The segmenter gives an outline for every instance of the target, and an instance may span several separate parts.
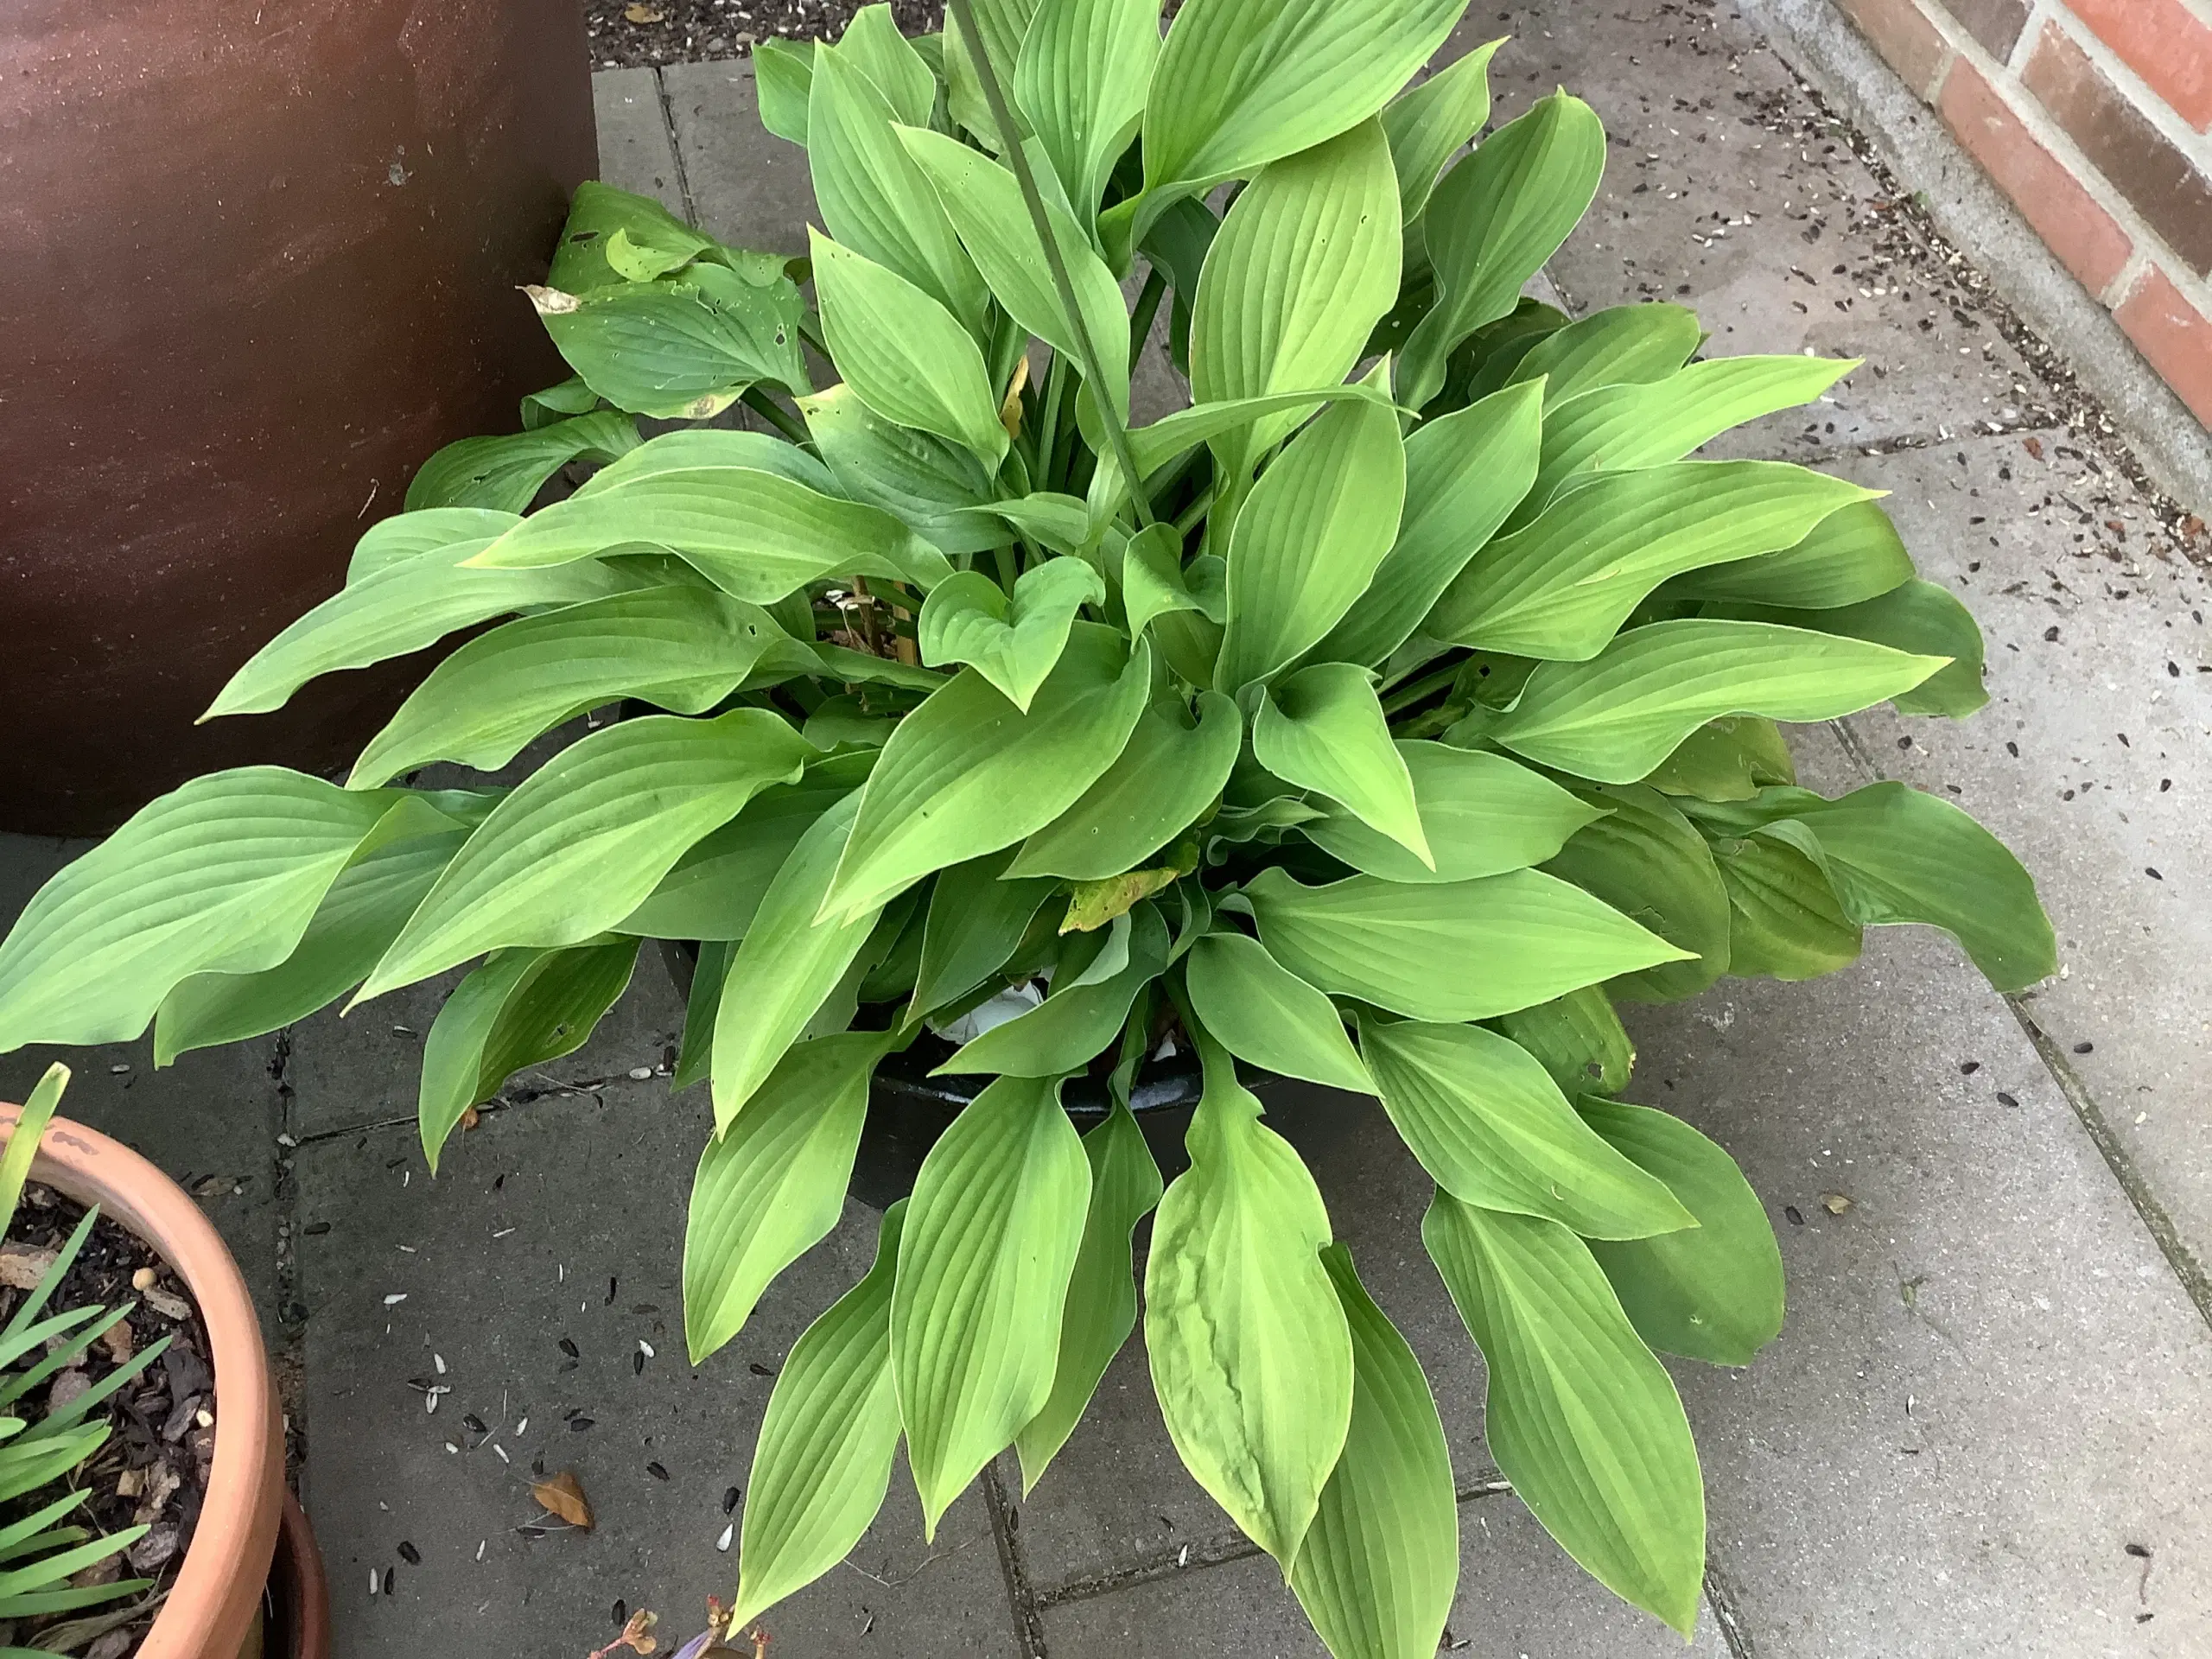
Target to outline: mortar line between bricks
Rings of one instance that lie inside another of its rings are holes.
[[[2184,1242],[2171,1217],[2113,1131],[2101,1106],[2075,1069],[2033,1016],[2024,994],[2005,994],[2003,1000],[2074,1114],[2202,1320],[2212,1327],[2212,1277]],[[1827,722],[1853,765],[1872,781],[1885,781],[1883,774],[1854,733],[1841,721]]]
[[[994,1461],[983,1468],[983,1493],[998,1550],[1018,1647],[1027,1659],[1046,1659],[1046,1649],[1039,1601],[1028,1582],[1026,1554],[1018,1535],[1018,1514],[1009,1499]]]
[[[670,143],[675,175],[685,223],[696,226],[699,220],[689,180],[683,144],[673,115],[671,98],[663,68],[656,66],[652,72],[664,130]]]

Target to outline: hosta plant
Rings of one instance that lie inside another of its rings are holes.
[[[429,674],[340,785],[268,766],[207,776],[152,804],[36,897],[0,953],[0,1045],[130,1039],[152,1022],[159,1059],[467,968],[428,1035],[420,1094],[426,1155],[513,1071],[575,1048],[626,986],[645,938],[699,947],[678,1083],[710,1078],[715,1124],[694,1184],[683,1278],[691,1354],[703,1362],[839,1215],[876,1066],[916,1045],[982,1086],[885,1218],[875,1268],[799,1338],[766,1410],[744,1515],[736,1618],[746,1622],[838,1561],[875,1516],[902,1440],[927,1527],[1005,1449],[1038,1481],[1138,1319],[1132,1231],[1149,1214],[1142,1335],[1165,1422],[1193,1478],[1271,1555],[1337,1655],[1427,1655],[1452,1604],[1459,1558],[1452,1471],[1428,1385],[1248,1084],[1272,1073],[1374,1096],[1437,1187],[1423,1236],[1488,1369],[1490,1454],[1559,1543],[1614,1591],[1687,1630],[1699,1599],[1705,1529],[1697,1454],[1660,1353],[1745,1364],[1782,1319],[1781,1262],[1761,1205],[1725,1151],[1672,1116],[1623,1101],[1632,1056],[1614,1004],[1691,997],[1728,973],[1803,979],[1851,963],[1870,924],[1933,924],[2008,990],[2050,970],[2053,940],[2021,867],[1956,807],[1891,784],[1830,800],[1797,786],[1780,728],[1877,705],[1956,716],[1981,702],[1980,636],[1955,599],[1920,580],[1872,491],[1787,463],[1684,459],[1732,426],[1818,397],[1853,365],[1802,357],[1705,359],[1696,317],[1669,303],[1567,316],[1522,293],[1596,193],[1606,140],[1589,107],[1559,92],[1488,135],[1487,47],[1422,79],[1466,0],[1188,0],[1163,34],[1158,0],[955,0],[944,35],[906,40],[875,5],[834,45],[760,48],[762,118],[810,162],[821,225],[798,258],[732,250],[637,196],[588,187],[534,302],[575,378],[528,401],[520,432],[442,451],[358,548],[346,586],[246,663],[209,713],[272,710],[304,682],[480,628]],[[1204,1062],[1186,1171],[1166,1187],[1126,1102],[1132,1077],[1170,1046]],[[580,714],[614,711],[511,788],[411,785],[432,762],[496,772]],[[1060,1090],[1079,1073],[1107,1078],[1119,1105],[1079,1135]],[[1187,407],[1150,411],[1167,365],[1188,383]]]

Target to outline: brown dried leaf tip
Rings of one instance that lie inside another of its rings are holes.
[[[651,1632],[658,1621],[657,1615],[641,1608],[630,1615],[621,1633],[613,1642],[588,1656],[588,1659],[607,1659],[625,1648],[640,1656],[650,1656],[657,1650],[658,1643]],[[573,1486],[573,1477],[564,1475],[562,1478],[569,1480]]]
[[[578,1479],[573,1471],[564,1471],[556,1476],[533,1483],[531,1489],[533,1498],[545,1510],[569,1524],[582,1529],[590,1530],[594,1524],[592,1510]],[[650,1648],[639,1651],[650,1652]]]

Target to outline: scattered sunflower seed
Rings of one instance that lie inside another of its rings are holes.
[[[643,1338],[639,1338],[638,1344],[639,1351],[645,1358],[656,1357],[656,1351],[651,1343]]]
[[[488,1540],[480,1540],[474,1557],[475,1560],[481,1562],[485,1558]]]
[[[715,1548],[718,1552],[726,1553],[729,1550],[734,1535],[734,1522],[725,1526],[717,1539]]]
[[[580,1358],[580,1349],[570,1338],[565,1336],[559,1339],[557,1344],[563,1352],[571,1358]]]
[[[664,1482],[671,1480],[670,1473],[664,1465],[656,1460],[648,1462],[646,1465],[647,1471],[656,1479]]]
[[[397,1547],[397,1552],[403,1560],[411,1566],[421,1565],[421,1555],[416,1546],[408,1541],[402,1541]]]
[[[517,1422],[514,1433],[518,1437],[526,1432],[530,1420],[526,1414]]]
[[[505,1447],[493,1441],[493,1450],[504,1464],[511,1464],[511,1459]]]
[[[641,1375],[645,1367],[645,1357],[643,1351],[632,1354],[633,1375]]]
[[[733,1484],[726,1490],[721,1503],[722,1511],[726,1516],[733,1513],[741,1498],[741,1488]]]
[[[434,1352],[433,1357],[435,1371],[442,1376],[447,1373],[448,1366],[442,1355]]]
[[[653,1074],[651,1066],[639,1066],[629,1069],[628,1077],[633,1081],[644,1081],[650,1080]]]
[[[394,1293],[386,1294],[383,1299],[383,1305],[389,1307],[407,1300],[408,1293]]]
[[[585,1432],[594,1427],[594,1420],[589,1417],[579,1415],[569,1420],[569,1427],[572,1432]]]

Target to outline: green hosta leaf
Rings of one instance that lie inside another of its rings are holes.
[[[672,1091],[683,1091],[710,1077],[714,1030],[734,944],[727,940],[701,940],[688,994],[678,1058],[670,1085]]]
[[[111,836],[60,871],[30,899],[0,948],[0,1053],[33,1041],[79,1046],[134,1040],[177,983],[200,973],[248,974],[274,968],[292,954],[335,879],[398,797],[392,792],[356,793],[281,767],[251,767],[202,776],[144,807]]]
[[[713,239],[687,226],[655,200],[588,179],[577,186],[571,198],[569,213],[547,278],[554,288],[576,293],[619,283],[625,279],[607,263],[607,247],[617,231],[645,245],[677,251],[684,258],[709,253],[717,247]]]
[[[897,273],[809,229],[824,334],[832,356],[857,395],[883,418],[961,443],[995,470],[1009,444],[981,352],[950,310]]]
[[[1634,608],[1665,579],[1681,571],[1745,558],[1790,545],[1838,508],[1870,497],[1856,485],[1785,463],[1764,461],[1686,462],[1600,474],[1563,496],[1525,528],[1494,542],[1458,576],[1421,627],[1438,640],[1528,657],[1586,661],[1603,650]]]
[[[1050,880],[1007,879],[1009,858],[1001,852],[954,866],[940,873],[932,889],[912,1007],[915,1015],[941,1007],[981,986],[1011,957],[1039,912],[1057,890]]]
[[[1856,640],[1758,623],[1692,620],[1656,623],[1632,630],[1590,662],[1544,664],[1531,676],[1516,705],[1491,726],[1494,740],[1530,760],[1603,782],[1631,783],[1651,771],[1700,725],[1721,715],[1750,714],[1802,722],[1841,717],[1912,689],[1943,666],[1942,658],[1915,656]]]
[[[1166,965],[1168,944],[1166,929],[1154,906],[1139,903],[1116,928],[1126,927],[1127,956],[1122,967],[1102,978],[1057,976],[1052,993],[1041,1004],[980,1034],[946,1060],[932,1075],[990,1073],[1017,1077],[1050,1077],[1078,1071],[1110,1044],[1124,1025],[1137,993]]]
[[[586,560],[551,569],[516,570],[468,568],[466,563],[495,543],[490,540],[460,541],[378,566],[289,626],[238,670],[200,719],[281,709],[300,685],[322,674],[367,665],[422,650],[451,632],[518,611],[587,601],[643,585],[643,578],[613,566]]]
[[[490,949],[512,945],[553,947],[579,943],[620,923],[649,895],[683,853],[769,785],[797,781],[810,747],[779,715],[747,708],[704,721],[657,715],[624,721],[591,734],[559,753],[499,804],[445,870],[363,987],[359,1001],[424,979]]]
[[[349,779],[349,787],[372,786],[441,759],[489,772],[505,766],[533,739],[578,713],[629,697],[683,715],[702,715],[731,693],[764,654],[789,639],[760,607],[708,589],[671,586],[637,590],[511,622],[467,643],[441,663],[364,750]]]
[[[886,96],[898,120],[913,126],[928,123],[938,92],[937,77],[913,43],[900,32],[889,4],[879,3],[861,7],[837,41],[836,53],[844,63],[859,69]]]
[[[705,468],[741,468],[770,473],[823,494],[837,495],[839,487],[829,468],[811,454],[783,438],[760,432],[702,427],[676,429],[654,438],[594,474],[575,491],[575,497],[588,499],[611,489],[664,474]]]
[[[1147,261],[1166,276],[1172,289],[1167,343],[1169,360],[1177,372],[1188,378],[1192,303],[1202,276],[1203,264],[1218,232],[1220,220],[1204,201],[1185,197],[1160,213],[1139,245]]]
[[[556,385],[525,396],[518,402],[519,422],[525,431],[535,431],[564,419],[596,411],[601,401],[579,376],[573,376]]]
[[[479,508],[439,508],[396,514],[379,522],[361,536],[350,559],[345,583],[349,587],[391,566],[462,543],[481,544],[497,537],[517,521],[516,514]]]
[[[1296,419],[1325,404],[1355,400],[1391,407],[1386,390],[1363,381],[1217,403],[1200,403],[1129,432],[1131,448],[1136,464],[1147,479],[1193,448],[1238,431],[1268,415],[1289,410]],[[1128,489],[1111,452],[1102,447],[1089,495],[1094,522],[1103,523],[1128,500]],[[1090,404],[1080,405],[1088,416]]]
[[[927,587],[950,570],[943,557],[887,512],[826,494],[793,479],[751,465],[680,464],[662,469],[634,471],[598,490],[577,495],[531,516],[475,556],[486,570],[548,567],[534,573],[542,580],[603,552],[648,544],[676,552],[725,592],[757,604],[772,604],[813,582],[834,575],[879,575]]]
[[[302,1020],[351,990],[365,978],[470,833],[470,827],[436,812],[421,801],[392,809],[378,829],[376,844],[365,844],[327,889],[298,944],[281,963],[256,973],[205,973],[184,979],[162,1000],[156,1019],[156,1065],[168,1065],[179,1053],[255,1038]]]
[[[1730,899],[1704,837],[1654,789],[1631,785],[1597,791],[1596,802],[1611,810],[1578,832],[1545,868],[1567,880],[1694,956],[1691,960],[1665,963],[1613,982],[1607,987],[1614,995],[1638,1001],[1676,1001],[1701,992],[1730,969]]]
[[[1490,1370],[1484,1426],[1492,1452],[1518,1496],[1572,1556],[1616,1593],[1653,1613],[1688,1637],[1695,1624],[1704,1566],[1705,1512],[1698,1457],[1679,1398],[1665,1370],[1638,1338],[1586,1246],[1560,1224],[1476,1209],[1440,1192],[1423,1222],[1423,1239]]]
[[[1093,540],[1087,505],[1073,497],[1054,492],[1035,492],[1021,497],[992,502],[989,511],[1057,553],[1082,555]]]
[[[859,805],[857,792],[829,807],[799,839],[776,874],[731,962],[715,1025],[712,1066],[717,1131],[725,1131],[847,973],[875,926],[880,907],[863,908],[846,922],[815,920]]]
[[[1225,178],[1249,175],[1267,164],[1319,145],[1374,117],[1441,44],[1466,7],[1464,0],[1192,0],[1175,18],[1152,82],[1142,125],[1146,192],[1154,213],[1173,196],[1197,194]]]
[[[1402,401],[1413,407],[1426,405],[1442,388],[1451,351],[1477,329],[1512,312],[1523,285],[1563,242],[1593,200],[1605,164],[1605,134],[1599,118],[1587,105],[1561,91],[1538,101],[1528,112],[1494,133],[1438,184],[1422,220],[1439,291],[1436,303],[1407,342],[1398,382]]]
[[[1785,823],[1717,847],[1716,861],[1730,906],[1731,970],[1741,976],[1764,976],[1785,981],[1805,981],[1834,971],[1857,959],[1863,946],[1862,929],[1845,911],[1826,871],[1817,840],[1800,824]]]
[[[441,448],[418,470],[410,485],[404,506],[410,512],[442,507],[474,507],[518,513],[526,511],[553,472],[574,459],[609,461],[639,446],[634,418],[624,413],[601,410],[513,435],[463,439]]]
[[[1194,591],[1183,563],[1183,539],[1170,524],[1158,523],[1129,537],[1123,556],[1121,587],[1131,637],[1139,636],[1155,617],[1185,612],[1206,614],[1207,598]],[[1217,615],[1208,614],[1208,620],[1217,623],[1226,619],[1225,564],[1224,585],[1218,595]]]
[[[981,35],[981,45],[1004,86],[1013,86],[1019,55],[1038,7],[1038,0],[972,0]],[[995,134],[995,125],[985,118],[985,128],[969,128],[986,139]],[[954,25],[948,17],[948,41]],[[948,49],[948,67],[955,54]],[[963,54],[969,48],[963,45]]]
[[[1340,1659],[1421,1659],[1439,1650],[1453,1599],[1459,1568],[1456,1490],[1440,1420],[1421,1366],[1405,1341],[1362,1287],[1345,1248],[1332,1243],[1320,1252],[1347,1317],[1353,1356],[1352,1408],[1345,1444],[1289,1575],[1292,1587],[1332,1653]]]
[[[1427,868],[1436,863],[1426,838],[1408,765],[1393,743],[1369,670],[1348,663],[1320,664],[1293,672],[1263,694],[1254,727],[1254,753],[1260,764],[1285,782],[1327,796],[1363,823],[1406,848]]]
[[[1846,505],[1825,518],[1796,543],[1748,560],[1688,572],[1671,581],[1659,596],[1662,601],[1713,600],[1815,609],[1850,606],[1889,592],[1912,579],[1914,567],[1887,513],[1877,502],[1867,500]]]
[[[960,1115],[922,1162],[900,1245],[891,1316],[892,1363],[927,1535],[969,1481],[1046,1407],[1052,1394],[1069,1285],[1084,1234],[1092,1177],[1082,1142],[1058,1103],[1059,1080],[1002,1078],[988,1086]]]
[[[979,675],[960,675],[899,723],[870,780],[823,911],[835,913],[875,906],[930,872],[1006,847],[1050,823],[1075,804],[1114,762],[1145,708],[1150,678],[1149,651],[1126,657],[1120,637],[1096,624],[1077,624],[1059,661],[1025,715]]]
[[[808,155],[815,194],[831,246],[888,270],[942,307],[971,345],[983,334],[989,295],[926,177],[898,139],[899,111],[841,47],[816,49],[809,104]],[[821,289],[823,249],[815,249],[815,273],[827,328],[830,305]],[[875,321],[850,315],[846,329],[874,327]],[[844,370],[847,354],[831,334],[832,359]],[[900,417],[876,404],[890,418]]]
[[[1569,884],[1529,869],[1452,884],[1402,885],[1362,874],[1319,887],[1304,887],[1278,867],[1264,871],[1244,888],[1268,950],[1298,976],[1331,994],[1357,997],[1414,1019],[1452,1023],[1505,1013],[1686,954]]]
[[[1784,1309],[1783,1266],[1772,1227],[1757,1195],[1727,1152],[1667,1112],[1586,1096],[1579,1107],[1589,1124],[1643,1170],[1665,1182],[1697,1218],[1698,1227],[1643,1240],[1593,1243],[1590,1247],[1640,1338],[1656,1350],[1726,1365],[1747,1365],[1782,1329]]]
[[[1599,810],[1539,774],[1496,753],[1463,750],[1434,742],[1415,741],[1395,745],[1412,779],[1414,798],[1435,865],[1433,870],[1407,849],[1344,810],[1302,824],[1303,833],[1334,856],[1358,870],[1398,882],[1453,882],[1497,874],[1540,863],[1555,855],[1572,835],[1599,816]]]
[[[1707,722],[1677,747],[1646,781],[1667,795],[1698,797],[1709,801],[1745,800],[1764,786],[1796,783],[1795,765],[1785,741],[1776,722],[1751,716],[1736,716]]]
[[[492,1098],[512,1073],[556,1059],[580,1048],[632,979],[639,940],[610,938],[575,948],[547,950],[516,949],[499,951],[466,977],[445,1001],[425,1040],[418,1101],[418,1126],[422,1146],[433,1175],[437,1172],[442,1146],[470,1108]]]
[[[1022,1427],[1015,1440],[1027,1496],[1074,1430],[1105,1370],[1135,1326],[1137,1311],[1131,1237],[1136,1223],[1157,1206],[1162,1193],[1161,1174],[1127,1104],[1117,1103],[1105,1121],[1082,1138],[1092,1181],[1083,1236],[1068,1287],[1052,1391],[1045,1407]]]
[[[849,385],[842,384],[798,403],[812,436],[842,493],[895,514],[948,556],[1010,543],[1014,532],[984,509],[992,505],[988,477],[974,456],[938,437],[885,420],[868,407]]]
[[[723,1133],[709,1142],[697,1167],[688,1211],[683,1264],[684,1325],[690,1360],[696,1367],[741,1332],[763,1292],[785,1268],[831,1231],[840,1217],[868,1104],[874,1068],[898,1039],[884,1033],[849,1033],[820,1038],[791,1051]]]
[[[1022,329],[1045,340],[1072,365],[1087,359],[1060,301],[1043,250],[1015,176],[1007,167],[945,135],[906,126],[897,134],[931,184],[994,296]],[[1128,405],[1128,311],[1118,283],[1076,220],[1047,200],[1046,214],[1077,297],[1082,320],[1100,363],[1117,417],[1126,420]]]
[[[1473,139],[1488,120],[1491,102],[1487,69],[1503,38],[1476,47],[1433,76],[1399,94],[1380,113],[1389,139],[1401,195],[1402,220],[1409,225],[1422,214],[1443,167],[1456,151]]]
[[[1222,931],[1198,938],[1189,951],[1186,984],[1192,1007],[1209,1033],[1234,1055],[1265,1070],[1360,1093],[1376,1093],[1374,1082],[1344,1033],[1341,1018],[1328,997],[1281,965],[1256,939],[1240,934]]]
[[[802,147],[806,146],[816,42],[812,40],[791,41],[773,37],[758,41],[753,51],[759,113],[763,125],[770,133]]]
[[[1481,400],[1511,383],[1521,362],[1543,340],[1571,323],[1565,312],[1524,295],[1506,315],[1477,330],[1452,354],[1450,372],[1454,397],[1463,395],[1469,403]],[[1417,324],[1421,315],[1405,315],[1403,307],[1394,317],[1402,317],[1406,332]]]
[[[1749,356],[1695,362],[1662,380],[1605,386],[1570,398],[1547,411],[1540,475],[1509,529],[1536,515],[1573,474],[1590,468],[1615,470],[1656,466],[1680,460],[1723,432],[1750,420],[1814,400],[1857,365],[1855,360],[1839,361],[1796,356]]]
[[[880,1510],[887,1492],[901,1427],[889,1352],[889,1322],[894,1276],[907,1200],[901,1199],[883,1214],[874,1264],[862,1281],[810,1325],[792,1347],[776,1381],[757,1441],[745,1505],[734,1621],[741,1629],[774,1604],[830,1570],[855,1547]]]
[[[1406,482],[1404,509],[1394,543],[1367,588],[1314,653],[1320,659],[1380,664],[1411,636],[1439,598],[1518,504],[1535,478],[1541,441],[1541,388],[1531,385],[1503,390],[1464,410],[1421,425],[1405,442]]]
[[[1368,122],[1338,137],[1267,167],[1231,207],[1208,253],[1194,303],[1190,356],[1192,395],[1198,404],[1247,399],[1298,388],[1340,383],[1358,360],[1374,326],[1395,298],[1402,270],[1396,184],[1380,124]],[[1300,408],[1262,416],[1248,430],[1215,441],[1222,478],[1249,476],[1252,461],[1282,438],[1300,419]]]
[[[1989,698],[1983,683],[1984,640],[1977,622],[1961,601],[1943,587],[1914,579],[1864,601],[1817,610],[1757,609],[1747,613],[1758,620],[1867,640],[1904,651],[1950,658],[1949,664],[1922,684],[1894,699],[1899,713],[1965,718],[1986,705]]]
[[[2022,991],[2057,970],[2055,939],[2029,874],[1998,840],[1965,812],[1941,799],[1893,782],[1868,786],[1831,803],[1800,789],[1768,791],[1751,804],[1751,822],[1796,817],[1817,836],[1830,876],[1848,914],[1863,925],[1927,924],[1950,932],[1998,989]]]
[[[1260,1122],[1261,1103],[1235,1081],[1232,1061],[1201,1035],[1206,1086],[1186,1138],[1192,1165],[1168,1187],[1154,1219],[1145,1287],[1145,1335],[1154,1385],[1172,1440],[1187,1470],[1253,1541],[1284,1564],[1294,1560],[1346,1439],[1352,1406],[1353,1357],[1344,1313],[1318,1252],[1331,1241],[1329,1217],[1311,1175],[1291,1146]]]
[[[699,262],[674,276],[575,292],[551,286],[525,289],[556,346],[591,390],[621,410],[672,419],[705,419],[726,408],[753,385],[765,381],[802,392],[810,386],[801,352],[800,318],[804,306],[796,285],[780,274],[760,284],[721,264]]]
[[[969,664],[1023,714],[1063,653],[1077,614],[1085,604],[1103,605],[1106,588],[1096,570],[1078,558],[1059,557],[1038,565],[1019,576],[1011,596],[987,575],[973,570],[956,574],[932,591],[918,619],[918,635],[923,661],[933,667]]]
[[[1136,133],[1160,48],[1159,0],[1039,0],[1020,49],[1013,84],[1014,99],[1036,136],[1078,219],[1087,225],[1093,219],[1113,167]]]
[[[1635,1057],[1634,1048],[1604,988],[1592,985],[1550,1001],[1500,1016],[1491,1024],[1539,1060],[1557,1085],[1571,1098],[1617,1093],[1629,1084]]]
[[[1404,451],[1395,412],[1379,404],[1357,402],[1337,404],[1295,438],[1255,486],[1236,519],[1227,546],[1228,625],[1215,677],[1222,690],[1232,691],[1274,672],[1323,639],[1369,586],[1397,532],[1405,483]]]
[[[798,783],[773,785],[752,798],[734,819],[694,844],[661,880],[652,894],[615,927],[620,931],[668,939],[730,941],[743,938],[772,880],[799,839],[827,810],[863,785],[876,757],[871,751],[810,760]]]
[[[1623,1156],[1579,1117],[1542,1064],[1508,1039],[1478,1026],[1381,1020],[1363,1014],[1359,1022],[1361,1048],[1389,1114],[1406,1143],[1442,1190],[1471,1205],[1550,1218],[1588,1236],[1641,1237],[1689,1227],[1694,1219],[1662,1183]]]
[[[1219,796],[1236,762],[1243,724],[1234,702],[1217,692],[1202,692],[1198,698],[1196,725],[1187,725],[1188,713],[1179,706],[1154,704],[1140,718],[1116,762],[1065,812],[1027,837],[1011,866],[1010,874],[1099,881],[1135,868],[1188,829]]]
[[[1543,398],[1547,410],[1568,398],[1605,385],[1656,382],[1680,371],[1704,338],[1696,314],[1684,307],[1662,302],[1611,307],[1545,336],[1522,358],[1509,378],[1512,384],[1544,380]]]

